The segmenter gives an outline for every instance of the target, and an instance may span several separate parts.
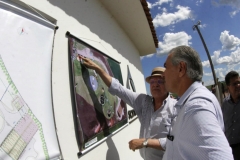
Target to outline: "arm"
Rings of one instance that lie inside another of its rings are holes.
[[[97,73],[108,87],[109,87],[109,92],[114,95],[116,95],[120,98],[125,102],[135,109],[136,113],[141,113],[141,107],[138,107],[141,105],[142,99],[141,99],[143,96],[142,97],[137,93],[131,91],[120,84],[119,83],[116,79],[114,79],[100,67],[92,61],[90,59],[80,56],[79,57],[81,60],[82,58],[82,64],[86,67],[95,70]]]
[[[99,75],[107,86],[110,87],[112,79],[112,77],[101,68],[96,64],[89,59],[81,56],[78,57],[81,59],[82,59],[82,64],[88,68],[95,70]]]
[[[140,149],[144,147],[143,144],[143,142],[146,140],[143,138],[141,139],[134,139],[130,141],[129,142],[129,149],[133,150],[134,152],[136,149]],[[148,142],[147,147],[156,149],[161,150],[165,151],[164,150],[161,145],[158,139],[148,139]]]

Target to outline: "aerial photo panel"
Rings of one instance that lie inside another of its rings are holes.
[[[122,76],[120,66],[118,62],[102,53],[96,49],[78,39],[74,37],[69,37],[69,52],[71,59],[73,86],[76,114],[77,122],[77,130],[80,148],[80,151],[83,151],[88,148],[95,144],[106,137],[107,137],[128,123],[127,112],[126,104],[118,97],[109,93],[108,88],[104,83],[100,76],[94,71],[96,70],[86,68],[82,63],[79,55],[89,58],[98,65],[102,68],[111,76],[117,78],[119,82],[123,84]]]

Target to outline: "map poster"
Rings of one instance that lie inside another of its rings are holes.
[[[128,123],[127,115],[127,111],[126,104],[119,97],[111,95],[108,91],[108,87],[104,83],[100,76],[92,69],[88,69],[83,65],[82,65],[78,55],[81,55],[85,57],[89,58],[97,64],[106,71],[109,75],[118,79],[121,84],[122,82],[122,77],[119,63],[112,59],[85,43],[74,37],[69,36],[69,52],[71,61],[73,81],[75,101],[76,115],[78,123],[77,139],[79,140],[79,144],[80,152],[95,144],[116,131]]]
[[[51,90],[51,62],[52,48],[54,33],[54,26],[46,26],[45,23],[40,23],[36,22],[32,15],[26,11],[27,12],[22,13],[20,8],[13,7],[7,3],[0,1],[0,71],[0,160],[48,160],[59,159],[60,155],[60,150],[58,144],[53,116]]]

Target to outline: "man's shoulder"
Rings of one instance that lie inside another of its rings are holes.
[[[186,103],[185,111],[191,110],[192,111],[200,109],[212,110],[213,111],[217,109],[217,108],[221,108],[217,99],[211,92],[206,89],[201,87],[201,88],[198,89],[190,95]]]
[[[194,101],[207,101],[211,102],[215,104],[216,102],[218,105],[218,101],[216,97],[216,96],[207,89],[205,88],[207,87],[200,87],[196,89],[197,90],[193,92],[191,96],[190,94],[189,100]]]
[[[223,99],[223,103],[225,103],[230,102],[228,101],[232,98],[230,98],[230,94]]]
[[[198,88],[197,87],[195,95],[202,97],[210,97],[208,96],[212,97],[215,97],[215,95],[205,87],[203,86]]]
[[[224,98],[222,104],[222,106],[226,106],[228,102],[228,99]]]
[[[228,106],[232,106],[233,104],[229,101],[231,101],[230,96],[226,96],[228,97],[224,98],[222,105],[222,108],[224,111]],[[224,108],[225,108],[225,109],[224,109]]]
[[[147,102],[147,104],[150,103],[151,104],[153,100],[153,97],[149,95],[141,93],[141,94],[138,95],[138,100],[141,101],[141,102],[146,104]]]

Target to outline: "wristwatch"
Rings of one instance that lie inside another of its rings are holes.
[[[143,143],[143,147],[147,148],[148,140],[149,139],[145,139],[145,141]]]

